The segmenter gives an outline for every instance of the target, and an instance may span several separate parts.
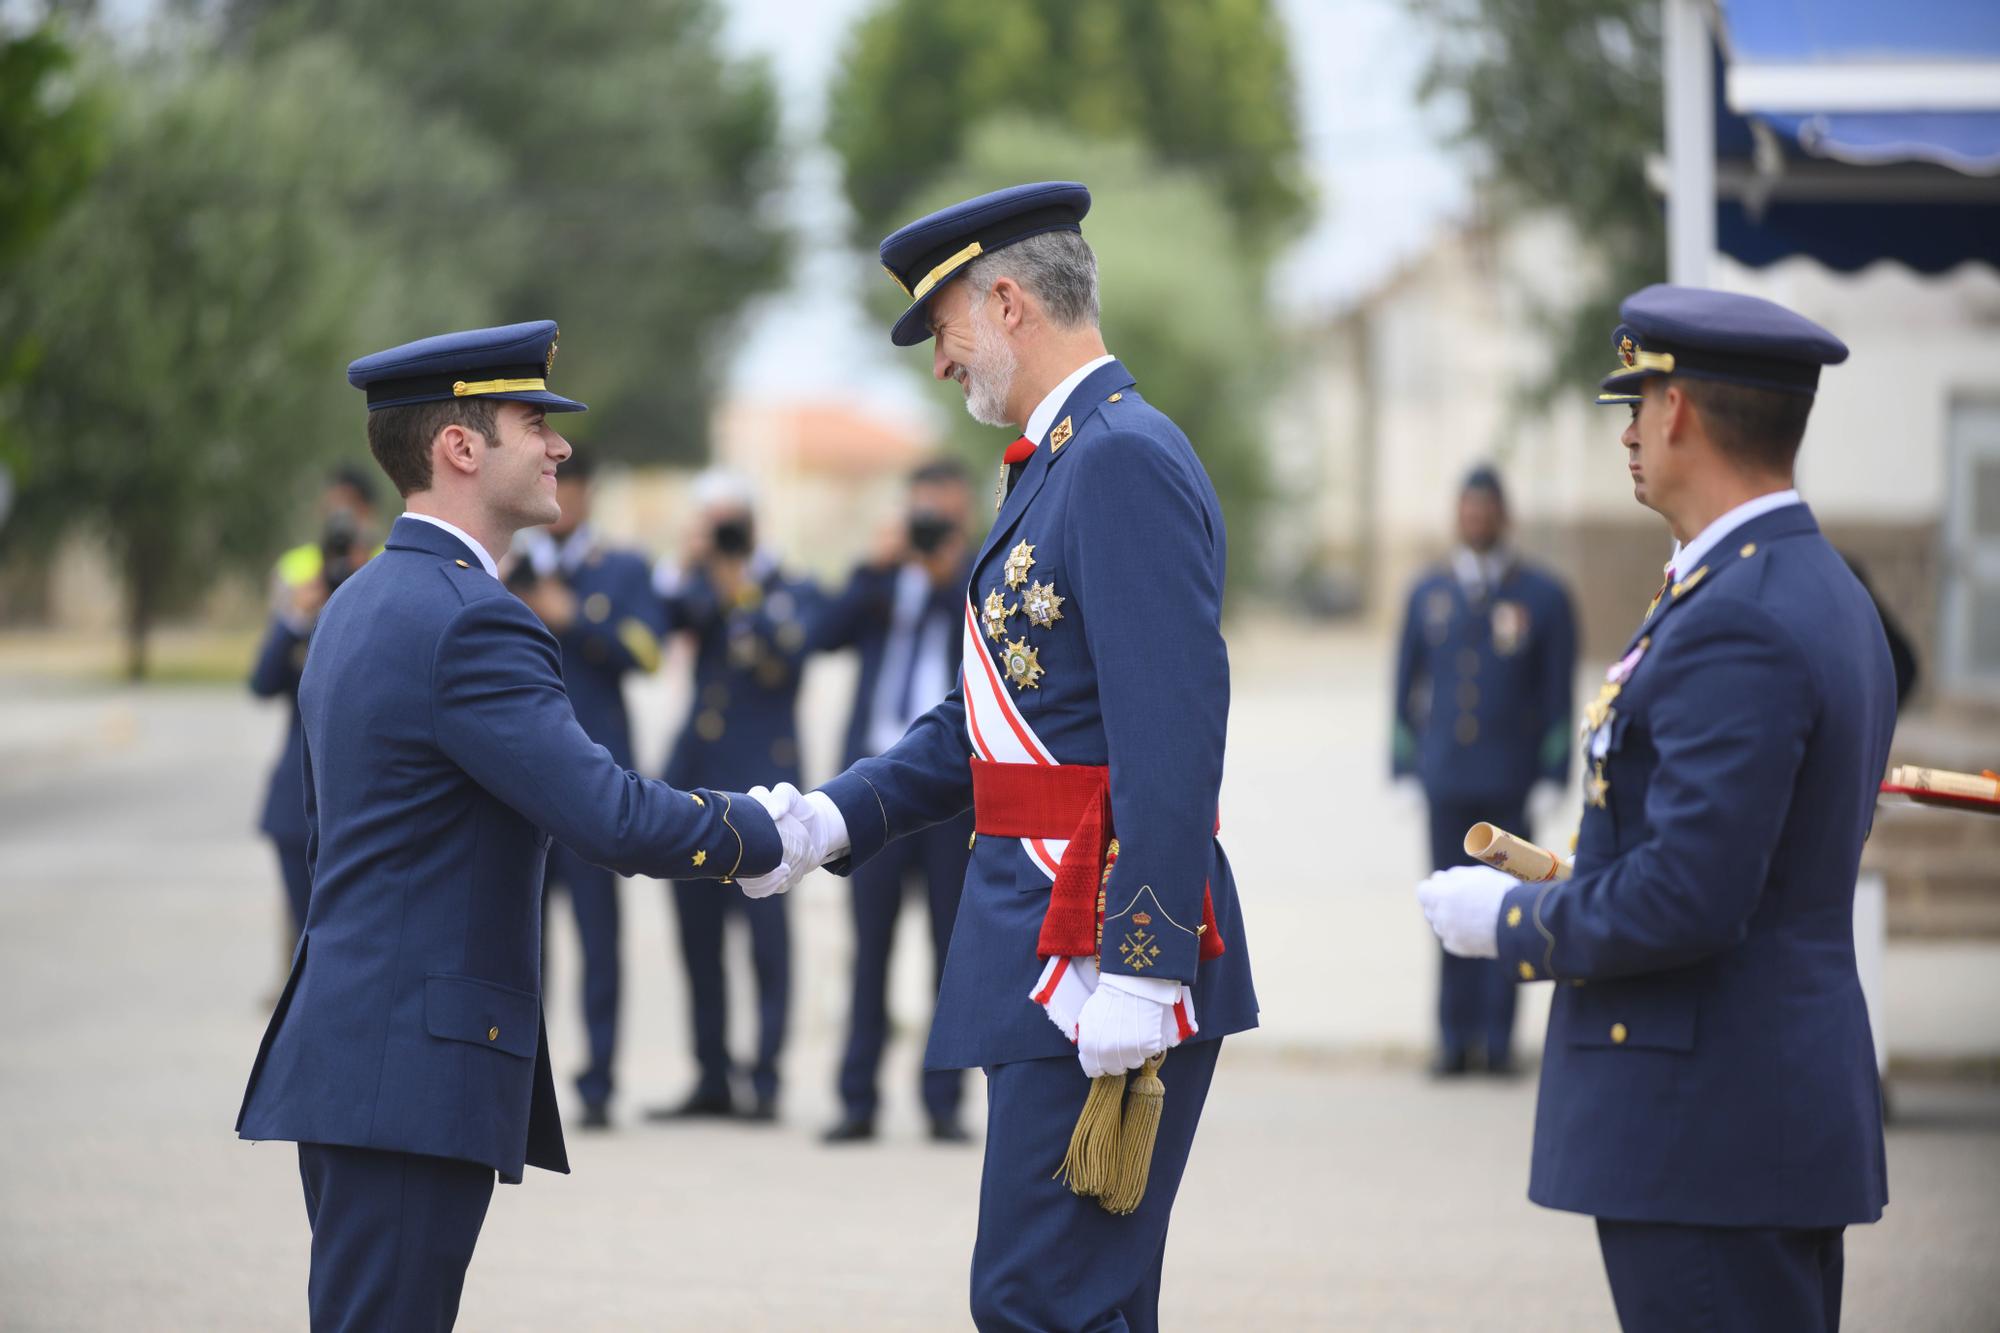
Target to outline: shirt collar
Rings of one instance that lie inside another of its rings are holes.
[[[461,541],[476,555],[485,571],[490,577],[498,578],[498,569],[495,560],[482,544],[457,526],[439,517],[407,510],[403,516],[430,524],[445,531]]]
[[[1029,415],[1023,434],[1039,447],[1052,427],[1057,413],[1071,395],[1091,373],[1116,359],[1108,353],[1090,361],[1073,371],[1052,390]]]
[[[1686,579],[1715,548],[1733,532],[1754,519],[1783,508],[1803,503],[1797,489],[1787,489],[1756,497],[1734,508],[1712,522],[1690,542],[1678,547],[1670,565],[1678,578]]]

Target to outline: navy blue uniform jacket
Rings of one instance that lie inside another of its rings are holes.
[[[965,700],[967,686],[1001,692],[1057,764],[1109,766],[1112,823],[1121,853],[1105,888],[1102,966],[1108,971],[1190,982],[1202,1041],[1256,1026],[1258,1012],[1234,878],[1216,833],[1229,697],[1229,669],[1220,624],[1225,562],[1225,530],[1213,487],[1186,436],[1133,389],[1133,378],[1115,360],[1092,372],[1066,400],[1020,476],[974,563],[966,649],[958,688],[883,755],[861,761],[824,788],[846,820],[854,861],[864,861],[893,839],[958,814],[972,806],[970,762],[976,747],[1004,754],[1011,743],[1001,734],[972,739]],[[1073,1055],[1075,1048],[1029,998],[1042,969],[1036,946],[1054,878],[1027,839],[980,836],[971,857],[925,1058],[930,1068],[968,1067]],[[1204,886],[1210,888],[1225,952],[1205,963],[1198,960]],[[1023,603],[1035,584],[1062,598],[1059,620],[1035,625]],[[1040,669],[1023,685],[1008,672],[1015,643]],[[1158,945],[1140,956],[1116,946],[1140,930]]]
[[[1556,982],[1541,1075],[1530,1196],[1536,1203],[1615,1219],[1720,1226],[1822,1228],[1876,1220],[1886,1202],[1880,1088],[1853,946],[1853,890],[1895,724],[1895,680],[1879,614],[1805,507],[1796,504],[1744,523],[1658,603],[1587,715],[1586,799],[1573,879],[1510,889],[1500,913],[1500,961],[1513,976]]]
[[[629,875],[692,878],[768,873],[780,860],[779,836],[762,809],[739,794],[677,791],[624,770],[579,728],[561,682],[557,643],[528,608],[485,571],[462,542],[431,524],[399,518],[385,550],[342,584],[319,618],[300,691],[305,751],[305,803],[314,891],[290,976],[257,1054],[236,1127],[242,1137],[376,1148],[474,1161],[517,1181],[525,1165],[568,1170],[539,1005],[544,860],[552,835],[590,860]]]
[[[1393,773],[1416,775],[1433,802],[1486,803],[1502,809],[1519,802],[1539,778],[1562,786],[1568,778],[1577,633],[1570,598],[1555,577],[1518,561],[1508,567],[1491,596],[1474,604],[1449,566],[1429,572],[1413,589],[1405,615],[1398,658]]]

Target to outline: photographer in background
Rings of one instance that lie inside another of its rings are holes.
[[[307,826],[304,805],[302,724],[296,699],[312,630],[329,596],[380,547],[374,482],[362,469],[344,465],[329,473],[318,506],[321,528],[319,539],[293,548],[279,558],[272,576],[272,616],[249,678],[251,692],[262,698],[286,697],[289,704],[286,735],[279,759],[271,774],[259,826],[276,850],[292,926],[286,949],[287,959],[304,921],[310,882],[306,856]]]
[[[872,560],[855,569],[843,594],[829,602],[816,620],[811,638],[813,651],[859,650],[860,667],[842,768],[891,748],[914,721],[944,699],[958,679],[963,649],[963,619],[972,552],[968,537],[973,491],[969,472],[956,458],[928,462],[911,473],[906,513],[884,533]],[[935,976],[941,976],[963,886],[973,819],[970,811],[898,840],[852,874],[851,900],[855,947],[848,1035],[838,1079],[843,1116],[823,1137],[829,1145],[874,1140],[879,1102],[878,1073],[888,1034],[888,977],[895,926],[906,892],[914,886],[928,908]],[[959,1070],[923,1071],[920,1090],[932,1140],[951,1143],[967,1141],[960,1114],[964,1072]]]
[[[753,494],[747,482],[732,473],[710,470],[694,483],[696,522],[682,563],[656,566],[655,581],[669,632],[688,635],[695,653],[691,717],[671,751],[665,778],[675,784],[739,782],[735,790],[799,780],[796,705],[809,621],[819,594],[811,583],[786,577],[775,555],[757,545]],[[751,899],[705,880],[675,881],[672,891],[688,988],[699,1081],[684,1102],[648,1112],[650,1120],[735,1116],[739,1110],[727,1040],[727,991],[723,953],[725,914],[740,910],[748,921],[758,1004],[757,1049],[750,1071],[749,1120],[776,1120],[779,1058],[785,1035],[789,997],[789,936],[785,895]]]
[[[634,766],[623,680],[629,672],[652,673],[659,665],[663,624],[645,556],[601,543],[590,523],[593,469],[586,454],[574,454],[560,466],[555,486],[561,517],[545,528],[522,530],[502,571],[506,583],[541,619],[560,644],[563,683],[580,726],[591,740],[607,748],[622,767]],[[551,845],[545,876],[547,887],[565,892],[574,911],[582,948],[582,996],[590,1058],[575,1082],[584,1104],[583,1128],[609,1129],[621,987],[619,952],[620,916],[616,877],[559,842]],[[544,894],[545,914],[556,895]]]

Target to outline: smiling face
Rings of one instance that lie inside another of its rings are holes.
[[[509,401],[498,406],[494,433],[477,473],[481,504],[490,515],[508,525],[508,530],[555,523],[562,515],[557,483],[558,465],[572,454],[570,444],[547,420],[538,404]]]
[[[1010,420],[1007,407],[1019,361],[1003,325],[1003,303],[988,299],[985,289],[975,291],[964,277],[949,282],[931,301],[930,320],[934,338],[934,378],[959,382],[969,415],[984,425],[1002,426],[1018,424]]]

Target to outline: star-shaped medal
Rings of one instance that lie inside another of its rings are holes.
[[[1038,651],[1023,639],[1007,643],[1003,660],[1008,676],[1018,689],[1039,688],[1038,680],[1045,673],[1038,660]]]
[[[1024,541],[1017,545],[1009,554],[1004,564],[1004,576],[1008,587],[1018,589],[1027,581],[1028,574],[1035,562],[1033,554],[1034,546]]]
[[[989,593],[983,605],[982,615],[985,631],[989,638],[997,642],[1001,640],[1007,619],[1020,609],[1006,604],[1003,594],[996,588]]]
[[[1063,617],[1061,607],[1067,599],[1056,594],[1052,583],[1046,584],[1037,582],[1030,585],[1025,593],[1022,606],[1033,625],[1047,629]]]
[[[1604,761],[1598,760],[1593,773],[1586,783],[1588,804],[1594,808],[1605,808],[1607,800],[1610,784],[1604,773]]]

